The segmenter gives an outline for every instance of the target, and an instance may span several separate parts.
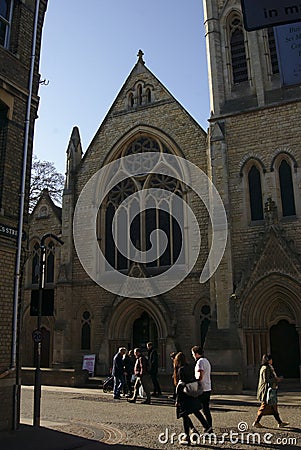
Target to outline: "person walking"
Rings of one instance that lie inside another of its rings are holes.
[[[150,392],[151,380],[150,376],[147,370],[147,359],[142,353],[140,348],[134,348],[134,354],[136,358],[136,362],[134,368],[134,372],[136,379],[134,386],[134,392],[132,397],[126,400],[131,403],[135,403],[138,395],[140,386],[142,387],[146,395],[146,400],[143,401],[142,404],[151,404],[151,396]]]
[[[283,422],[280,417],[278,412],[277,403],[277,393],[278,383],[283,379],[279,376],[278,378],[272,365],[272,356],[269,354],[264,354],[262,358],[262,362],[260,370],[259,377],[257,392],[257,399],[261,402],[261,406],[258,410],[256,419],[253,423],[252,426],[259,428],[263,427],[260,422],[261,418],[265,415],[273,415],[277,422],[279,428],[289,425],[289,422]],[[273,397],[269,399],[270,390],[272,389]]]
[[[208,433],[213,433],[212,424],[212,418],[210,410],[211,383],[211,365],[207,358],[204,357],[204,352],[201,346],[193,346],[191,350],[192,355],[196,362],[195,365],[195,378],[201,381],[203,388],[203,393],[200,397],[202,403],[203,409],[204,414],[208,423],[208,427],[205,431]]]
[[[117,400],[121,399],[121,390],[123,387],[125,382],[124,373],[125,372],[124,368],[124,364],[123,357],[127,351],[125,347],[120,347],[117,352],[114,356],[113,358],[112,375],[114,377],[113,398]]]
[[[172,379],[173,389],[173,394],[167,397],[174,400],[176,399],[176,385],[174,383],[174,360],[177,353],[178,352],[174,351],[170,353],[170,357],[172,361],[173,369]]]
[[[153,385],[154,390],[152,394],[150,395],[155,396],[160,396],[161,394],[161,388],[159,384],[157,376],[158,374],[158,354],[156,350],[153,346],[152,342],[148,342],[147,344],[148,356],[148,371],[151,377],[151,378]]]
[[[124,394],[128,397],[132,397],[133,393],[133,390],[132,377],[134,373],[135,357],[134,358],[134,362],[131,355],[129,353],[133,351],[131,349],[130,352],[126,352],[123,357],[124,368],[125,372],[125,377]]]
[[[190,364],[189,365],[183,352],[178,352],[174,359],[174,383],[176,387],[176,414],[177,418],[182,418],[185,436],[181,443],[181,444],[188,445],[194,440],[189,436],[190,430],[199,437],[199,434],[195,428],[189,416],[190,414],[194,414],[203,426],[206,431],[209,427],[208,423],[200,410],[202,406],[200,397],[194,397],[188,396],[184,391],[185,384],[195,381],[194,366]]]

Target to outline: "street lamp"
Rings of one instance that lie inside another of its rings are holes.
[[[42,236],[40,244],[40,254],[39,277],[39,287],[38,308],[37,329],[33,333],[33,338],[36,343],[36,367],[35,374],[34,397],[34,411],[33,424],[36,428],[40,426],[40,414],[41,392],[41,352],[42,334],[41,330],[42,314],[42,307],[43,291],[45,283],[45,261],[46,257],[45,246],[45,240],[50,237],[57,241],[62,245],[65,243],[55,235],[51,233],[47,233]]]

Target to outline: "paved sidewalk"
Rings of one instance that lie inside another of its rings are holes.
[[[133,449],[171,449],[180,448],[179,437],[182,432],[182,421],[176,419],[173,401],[169,399],[167,394],[153,399],[151,405],[142,405],[139,398],[136,404],[128,404],[124,398],[120,401],[114,401],[111,394],[105,394],[99,389],[85,389],[50,387],[44,386],[42,390],[41,411],[41,428],[32,427],[33,397],[33,387],[23,387],[21,399],[21,425],[18,431],[10,432],[0,432],[0,450],[93,450],[112,449],[116,450]],[[290,428],[278,429],[272,416],[262,418],[263,429],[254,429],[251,425],[256,415],[258,403],[253,392],[247,392],[242,395],[213,395],[211,405],[215,436],[202,441],[203,436],[192,446],[197,448],[242,450],[273,449],[301,449],[301,392],[279,393],[279,409],[281,417],[290,423]],[[201,428],[192,415],[193,422],[201,433]]]

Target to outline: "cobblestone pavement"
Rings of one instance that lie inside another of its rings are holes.
[[[182,420],[176,420],[174,402],[165,395],[153,399],[151,405],[142,405],[139,398],[136,404],[128,404],[126,399],[118,400],[113,400],[111,393],[105,393],[100,389],[83,389],[52,387],[46,387],[42,388],[41,411],[41,426],[68,435],[85,438],[79,442],[54,446],[49,445],[50,450],[83,449],[102,448],[105,443],[107,448],[127,448],[170,449],[181,448]],[[211,407],[215,434],[210,437],[194,436],[195,443],[193,447],[213,449],[220,449],[231,448],[236,450],[253,449],[294,449],[301,448],[301,393],[279,393],[279,410],[282,420],[290,422],[290,426],[284,429],[278,429],[274,418],[269,416],[262,419],[263,429],[253,429],[252,424],[255,418],[258,406],[254,393],[247,393],[243,395],[212,395]],[[21,406],[21,423],[32,426],[33,408],[33,387],[22,387]],[[193,421],[197,429],[202,433],[202,428],[192,416]],[[0,449],[7,450],[1,446],[1,436],[0,435]],[[23,446],[12,450],[23,450]],[[30,450],[37,448],[29,447]],[[43,444],[42,450],[46,448]]]

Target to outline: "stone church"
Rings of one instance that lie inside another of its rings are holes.
[[[161,374],[171,373],[170,351],[180,350],[189,355],[192,344],[202,344],[216,374],[232,375],[238,378],[244,388],[255,386],[262,353],[272,352],[276,371],[285,377],[300,382],[301,302],[301,168],[300,129],[301,97],[300,84],[285,83],[280,73],[281,62],[276,49],[274,27],[248,32],[244,28],[240,0],[204,0],[204,10],[211,107],[208,130],[204,131],[146,65],[142,51],[138,52],[138,59],[88,148],[82,149],[79,128],[73,128],[67,149],[66,176],[61,208],[56,206],[45,189],[31,215],[31,230],[28,244],[31,256],[27,262],[22,320],[23,366],[33,366],[35,351],[31,335],[36,326],[39,283],[40,240],[45,234],[51,233],[45,241],[46,250],[42,312],[42,366],[53,368],[81,368],[84,354],[96,354],[96,374],[104,375],[109,372],[113,355],[119,346],[144,348],[147,341],[152,340],[158,349]],[[154,197],[151,209],[144,211],[128,226],[127,234],[138,251],[149,249],[150,232],[162,228],[169,241],[163,254],[151,262],[136,262],[124,256],[116,247],[112,231],[113,217],[125,199],[129,210],[134,202],[131,196],[147,187],[165,190],[179,198],[193,210],[200,229],[200,251],[193,268],[181,282],[165,292],[154,295],[147,288],[144,296],[127,296],[109,291],[91,278],[83,266],[75,248],[73,232],[75,209],[81,193],[91,178],[105,166],[118,161],[125,157],[150,152],[164,160],[164,155],[173,155],[193,163],[209,177],[221,197],[227,216],[228,230],[226,246],[218,268],[205,283],[200,283],[200,276],[214,240],[207,208],[188,185],[180,180],[176,169],[173,176],[146,172],[131,174],[115,185],[102,199],[94,225],[96,245],[112,269],[124,275],[152,282],[175,263],[180,253],[179,247],[184,246],[181,263],[184,269],[187,264],[190,229],[183,209],[184,232],[182,236],[172,215],[172,203],[167,199],[165,211],[161,212],[162,204]],[[65,244],[60,245],[53,239],[53,235],[60,237]]]

